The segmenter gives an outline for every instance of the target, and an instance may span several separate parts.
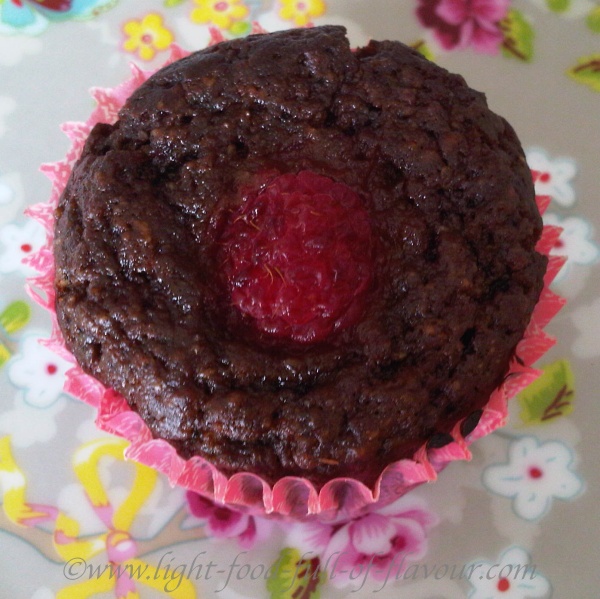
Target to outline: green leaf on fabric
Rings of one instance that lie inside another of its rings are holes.
[[[570,8],[571,2],[570,0],[546,0],[546,4],[550,10],[557,13],[561,13],[566,11]]]
[[[326,579],[326,574],[320,570],[320,563],[318,558],[308,559],[303,559],[299,551],[294,548],[284,548],[280,553],[279,558],[272,567],[272,575],[267,580],[267,588],[271,599],[320,599],[320,588]]]
[[[600,33],[600,6],[598,6],[589,13],[586,18],[586,23],[589,29],[595,33]]]
[[[433,62],[435,58],[435,56],[429,45],[423,40],[420,40],[411,45],[412,48],[418,52],[423,56],[429,60]]]
[[[580,58],[577,63],[567,71],[568,76],[580,84],[586,85],[596,92],[600,92],[600,54],[596,54],[589,56]]]
[[[8,305],[0,315],[0,325],[8,334],[12,334],[24,327],[29,321],[31,317],[31,308],[25,301],[17,300]]]
[[[575,395],[574,388],[574,377],[569,360],[562,359],[552,363],[543,368],[543,374],[518,395],[518,400],[521,407],[520,417],[525,425],[536,425],[552,421],[559,417],[568,415],[573,412]]]
[[[235,21],[228,30],[236,37],[241,37],[246,35],[250,33],[252,28],[251,23],[246,21]]]
[[[531,62],[534,52],[534,40],[535,34],[533,29],[520,11],[511,9],[500,23],[500,28],[503,33],[504,37],[502,44],[502,52],[504,56],[517,59],[526,62]]]
[[[166,8],[172,8],[180,5],[184,3],[186,0],[164,0],[164,4]]]
[[[1,342],[0,343],[0,367],[1,367],[8,361],[11,356],[10,350]]]

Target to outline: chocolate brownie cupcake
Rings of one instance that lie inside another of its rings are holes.
[[[226,474],[252,471],[271,483],[285,476],[303,476],[318,486],[335,477],[351,477],[372,485],[387,464],[413,455],[423,444],[440,445],[460,420],[472,425],[493,391],[502,381],[543,287],[546,258],[534,250],[542,229],[530,175],[519,141],[508,123],[488,109],[483,95],[401,43],[384,41],[351,51],[343,28],[329,26],[261,35],[222,43],[166,66],[136,90],[123,107],[116,124],[96,124],[60,200],[55,228],[56,310],[66,344],[84,370],[124,396],[157,438],[166,439],[182,457],[203,456]]]

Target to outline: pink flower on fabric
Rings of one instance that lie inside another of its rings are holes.
[[[471,46],[478,52],[492,54],[497,52],[503,40],[503,35],[498,23],[506,16],[511,0],[419,0],[420,4],[416,12],[418,18],[424,27],[433,29],[436,38],[444,49],[449,50]]]
[[[410,516],[400,515],[394,517],[378,513],[371,513],[344,526],[333,534],[325,551],[325,556],[332,556],[329,565],[329,580],[336,586],[351,583],[355,580],[359,581],[367,576],[379,581],[383,581],[394,578],[406,569],[408,560],[413,561],[422,558],[426,552],[426,530],[422,523]]]
[[[253,516],[218,504],[193,492],[187,492],[187,499],[190,511],[194,517],[206,520],[207,533],[216,538],[236,538],[240,545],[245,548],[253,547],[259,536],[259,532],[257,524],[257,519]]]
[[[423,558],[427,550],[427,532],[436,520],[435,516],[418,505],[401,498],[392,504],[341,524],[326,524],[318,522],[298,524],[289,536],[292,544],[299,547],[306,555],[317,554],[322,568],[327,571],[329,583],[338,587],[350,586],[361,587],[367,578],[382,582],[394,579],[405,571],[411,562]]]

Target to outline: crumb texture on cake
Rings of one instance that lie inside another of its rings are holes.
[[[67,345],[85,370],[122,394],[158,437],[168,440],[183,457],[204,456],[224,472],[252,471],[271,482],[288,475],[307,477],[318,485],[335,476],[351,476],[371,485],[387,463],[410,456],[428,439],[448,433],[458,421],[481,408],[501,380],[541,292],[546,259],[534,250],[542,228],[530,176],[519,141],[508,123],[488,109],[484,95],[399,42],[382,41],[352,51],[341,27],[329,26],[235,39],[195,53],[157,72],[128,99],[116,124],[95,126],[59,203],[55,235],[57,314]],[[221,250],[231,214],[279,177],[305,171],[339,182],[356,193],[368,215],[373,252],[364,300],[352,324],[307,344],[274,336],[257,327],[232,301]]]

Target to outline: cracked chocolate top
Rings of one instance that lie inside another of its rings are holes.
[[[422,443],[440,444],[458,421],[478,412],[503,378],[541,290],[546,260],[533,249],[543,226],[535,205],[532,181],[518,140],[508,123],[488,109],[483,95],[399,42],[383,41],[352,51],[341,27],[329,26],[239,38],[196,53],[157,72],[128,99],[116,124],[96,125],[59,203],[56,226],[56,309],[65,340],[84,370],[122,394],[157,436],[168,440],[183,457],[204,456],[224,472],[252,471],[272,482],[285,475],[305,476],[318,485],[335,476],[351,476],[371,485],[387,463],[410,456]],[[318,334],[304,324],[313,317]]]

